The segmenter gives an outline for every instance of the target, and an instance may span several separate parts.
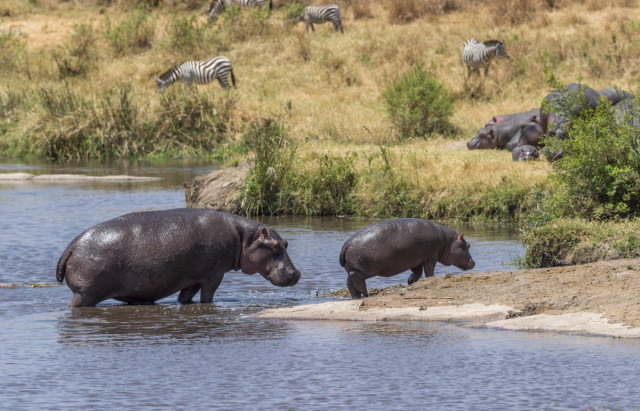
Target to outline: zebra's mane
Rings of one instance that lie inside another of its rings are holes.
[[[501,43],[503,43],[503,41],[499,40],[488,40],[483,42],[485,46],[489,47],[496,46]]]

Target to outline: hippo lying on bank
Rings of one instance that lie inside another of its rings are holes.
[[[506,148],[510,151],[522,141],[522,144],[537,144],[539,139],[543,134],[542,129],[538,122],[538,118],[536,115],[530,116],[523,116],[517,115],[505,121],[491,123],[487,123],[484,128],[480,129],[474,137],[467,142],[468,149],[483,149]]]
[[[258,272],[276,286],[294,286],[300,278],[300,272],[295,268],[286,251],[287,243],[272,229],[243,217],[207,209],[184,209],[131,213],[99,224],[78,235],[66,248],[57,264],[56,277],[60,283],[66,278],[67,285],[74,292],[70,307],[91,306],[110,298],[132,304],[148,304],[180,291],[178,302],[187,303],[200,291],[200,303],[210,303],[225,273],[231,270],[242,270],[246,275]]]
[[[535,146],[529,145],[523,145],[515,148],[512,152],[512,161],[518,161],[539,160],[539,150]]]
[[[595,110],[600,102],[600,95],[596,90],[577,83],[570,83],[565,88],[553,90],[545,96],[542,103],[540,119],[540,123],[546,135],[555,136],[562,139],[566,138],[566,123],[570,117],[579,115],[583,110],[588,109]]]
[[[500,123],[514,119],[522,123],[527,122],[530,118],[535,117],[539,118],[540,112],[540,108],[533,108],[529,110],[524,112],[513,113],[493,116],[489,121],[485,123],[485,127],[491,124]]]
[[[607,89],[599,90],[598,93],[599,95],[608,99],[611,103],[614,106],[620,102],[626,100],[634,99],[635,95],[627,91],[622,90],[615,88],[609,88]]]
[[[368,296],[365,280],[375,276],[391,277],[410,269],[412,273],[408,280],[408,285],[419,280],[424,269],[425,278],[434,276],[434,269],[437,262],[448,266],[453,265],[464,270],[474,269],[475,263],[469,252],[470,244],[466,242],[461,234],[429,220],[416,218],[405,218],[377,222],[362,228],[350,237],[344,244],[340,253],[339,262],[348,274],[347,286],[352,297],[358,298]]]

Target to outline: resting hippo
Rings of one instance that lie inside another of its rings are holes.
[[[64,278],[74,294],[70,303],[70,307],[93,306],[102,301],[111,298],[128,303],[148,304],[179,291],[178,302],[189,303],[199,290],[201,303],[210,303],[225,273],[231,270],[241,270],[246,274],[253,274],[257,272],[277,286],[293,286],[299,280],[300,272],[294,267],[286,251],[287,243],[272,229],[251,220],[238,216],[206,209],[185,209],[166,210],[132,213],[101,223],[83,232],[71,242],[63,253],[57,265],[56,278],[60,283]]]
[[[493,149],[497,148],[497,145],[493,130],[491,127],[486,127],[479,130],[475,136],[466,143],[469,150],[480,149]]]
[[[505,148],[517,132],[519,131],[523,124],[528,124],[533,122],[537,122],[537,116],[532,116],[528,118],[514,117],[504,122],[489,124],[485,127],[479,130],[473,138],[467,142],[467,148],[472,149],[497,148]]]
[[[543,100],[540,117],[540,123],[546,134],[559,136],[565,134],[565,122],[572,116],[578,115],[585,109],[589,108],[595,110],[600,101],[600,94],[592,88],[575,83],[571,83],[563,89],[552,90]],[[550,123],[548,116],[554,112],[556,120],[553,126]],[[559,107],[563,100],[566,100],[566,107]]]
[[[598,91],[599,95],[606,98],[611,102],[611,104],[615,106],[617,104],[621,101],[626,100],[633,99],[636,97],[632,93],[622,90],[615,88],[609,88]]]
[[[538,160],[539,158],[539,152],[537,148],[531,145],[523,145],[515,148],[512,152],[512,157],[513,161],[517,161]]]
[[[340,253],[339,261],[348,274],[347,285],[352,297],[368,296],[365,280],[375,276],[389,277],[410,269],[412,272],[407,283],[411,284],[420,279],[424,268],[425,277],[433,277],[436,261],[447,266],[454,265],[462,270],[474,269],[475,264],[469,252],[470,245],[464,240],[463,236],[448,228],[426,219],[412,218],[379,221],[360,229],[345,242]]]
[[[529,121],[530,118],[534,116],[539,117],[540,113],[540,108],[533,108],[529,110],[524,112],[506,114],[493,116],[492,119],[485,123],[485,127],[491,124],[500,123],[514,119],[514,118],[523,123]]]
[[[513,151],[516,147],[525,145],[538,146],[540,138],[543,134],[542,128],[539,123],[535,122],[531,122],[521,126],[520,128],[512,138],[507,144],[506,147],[509,151]]]

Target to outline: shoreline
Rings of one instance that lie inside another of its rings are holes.
[[[573,334],[627,338],[640,338],[640,258],[599,262],[576,266],[448,275],[422,279],[410,286],[400,285],[386,288],[376,295],[365,299],[336,301],[264,310],[254,315],[256,318],[293,320],[378,321],[439,321],[463,323],[470,326],[523,331],[549,331]]]

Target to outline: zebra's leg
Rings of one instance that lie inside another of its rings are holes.
[[[217,79],[221,88],[226,89],[230,88],[229,83],[229,77],[228,72],[226,75],[222,76],[218,76]]]
[[[315,29],[313,23],[310,22],[310,25],[312,32],[315,32]]]
[[[488,63],[486,66],[485,64],[484,71],[484,76],[486,77],[488,75],[489,65]]]

